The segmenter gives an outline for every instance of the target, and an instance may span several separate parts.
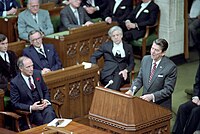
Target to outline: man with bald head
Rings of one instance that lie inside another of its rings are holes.
[[[54,33],[53,25],[52,25],[50,17],[49,12],[45,10],[39,8],[39,0],[28,0],[27,7],[27,9],[19,14],[18,21],[18,33],[20,38],[26,40],[28,40],[28,33],[33,30],[37,30],[41,31],[44,35],[48,35]]]

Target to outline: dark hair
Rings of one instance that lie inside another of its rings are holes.
[[[37,30],[34,30],[30,31],[28,35],[28,39],[30,40],[30,36],[36,33],[40,33],[41,37],[43,35],[41,31]]]
[[[159,38],[161,39],[156,39],[154,42],[155,44],[160,46],[162,50],[162,52],[166,51],[168,47],[168,43],[165,39]]]
[[[7,37],[3,34],[0,34],[0,42],[4,41]]]

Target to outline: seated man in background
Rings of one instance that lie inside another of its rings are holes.
[[[177,113],[176,120],[176,121],[173,128],[172,133],[177,134],[194,134],[192,133],[196,130],[200,130],[200,63],[196,74],[195,83],[193,87],[194,92],[193,95],[192,100],[189,101],[185,103],[180,105]],[[198,124],[199,122],[199,126]]]
[[[50,98],[49,91],[46,86],[42,76],[40,72],[33,70],[33,63],[31,59],[27,57],[23,56],[18,59],[17,64],[19,68],[20,72],[11,82],[11,88],[10,92],[11,102],[12,105],[14,110],[23,110],[28,111],[31,113],[29,119],[30,117],[30,122],[35,124],[36,125],[40,125],[48,123],[52,121],[56,116],[54,111],[50,102]]]
[[[118,22],[119,25],[122,26],[123,22],[133,9],[133,1],[131,0],[109,0],[108,3],[108,5],[103,15],[104,18],[106,22],[110,24],[110,23],[114,22],[112,21]]]
[[[15,15],[17,12],[17,8],[20,8],[20,6],[17,2],[16,0],[1,0],[0,3],[0,16],[5,17],[11,15]]]
[[[168,47],[168,42],[164,39],[158,39],[154,41],[150,51],[151,55],[144,56],[142,60],[140,70],[138,76],[135,78],[131,87],[126,93],[127,94],[133,95],[143,87],[143,91],[141,98],[147,101],[155,102],[155,103],[160,105],[169,109],[171,109],[172,103],[172,93],[173,93],[176,82],[177,74],[177,68],[175,64],[168,58],[165,55],[166,51]]]
[[[41,32],[37,30],[34,30],[29,33],[28,37],[31,45],[23,50],[23,55],[28,57],[33,60],[34,65],[34,69],[39,70],[41,70],[41,73],[44,74],[49,72],[50,71],[54,71],[62,68],[62,65],[57,53],[53,45],[51,44],[45,44],[45,46],[42,42],[42,38],[43,36]]]
[[[100,18],[104,17],[102,15],[102,14],[106,8],[108,1],[106,0],[82,0],[82,4],[83,8],[84,8],[91,19]]]
[[[125,23],[126,30],[124,34],[124,38],[127,42],[131,42],[132,40],[136,40],[140,38],[144,37],[144,36],[146,32],[146,26],[150,26],[155,24],[156,22],[159,10],[159,9],[158,5],[151,0],[142,0],[142,2],[137,6],[136,7],[129,15],[126,20]]]
[[[68,30],[72,28],[77,28],[83,26],[88,26],[92,24],[91,19],[87,14],[85,10],[86,9],[82,9],[84,8],[80,6],[81,4],[81,0],[69,0],[69,5],[68,5],[63,9],[62,9],[60,13],[61,23],[59,30],[59,31],[63,31]]]
[[[200,5],[200,0],[194,0],[192,3],[192,4],[189,15],[188,22],[188,43],[189,47],[192,47],[197,46],[199,49],[200,47],[199,41],[200,42],[198,35],[198,32],[200,32],[199,29],[200,31],[200,7],[199,9]]]
[[[14,78],[17,74],[18,70],[17,69],[17,58],[16,54],[12,51],[8,50],[8,40],[6,36],[2,34],[0,34],[0,67],[1,65],[0,70],[0,89],[3,89],[5,93],[6,96],[10,96],[10,94],[8,90],[8,82],[10,82],[12,78]]]
[[[20,38],[26,40],[28,40],[28,33],[33,30],[37,30],[41,31],[44,35],[48,35],[54,33],[53,24],[52,26],[51,20],[49,14],[49,12],[45,10],[41,9],[39,9],[39,0],[28,0],[27,7],[27,9],[19,14],[18,19],[18,33]]]
[[[134,61],[132,49],[131,45],[128,44],[122,41],[123,33],[122,29],[118,26],[113,26],[115,27],[110,28],[108,32],[108,34],[111,38],[112,41],[107,42],[103,44],[99,47],[97,51],[94,52],[90,59],[90,62],[93,64],[97,64],[97,60],[103,56],[104,60],[104,66],[100,73],[100,80],[101,84],[106,85],[112,80],[113,82],[107,87],[116,90],[120,90],[120,87],[124,85],[126,83],[130,82],[129,73],[133,70],[134,66]]]

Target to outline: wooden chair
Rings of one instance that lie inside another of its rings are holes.
[[[5,119],[5,116],[8,116],[15,120],[15,131],[20,132],[21,130],[19,126],[19,119],[24,117],[26,121],[29,128],[31,128],[37,125],[31,124],[31,123],[29,119],[29,115],[32,114],[28,111],[18,110],[10,112],[11,111],[4,111],[4,103],[1,103],[1,104],[0,108],[1,107],[0,111],[1,109],[0,114],[3,115],[4,115],[4,119],[2,119],[0,120],[2,123]],[[57,110],[55,110],[57,114],[57,117],[62,118],[61,112],[59,111],[61,111],[61,107],[63,103],[59,102],[56,100],[51,100],[51,103],[55,106],[53,107]],[[0,97],[1,95],[0,99],[3,99],[0,101],[3,102],[4,92],[1,88],[0,90]]]
[[[134,58],[135,57],[139,59],[142,59],[144,55],[145,55],[150,52],[151,44],[152,46],[153,41],[157,39],[159,35],[158,36],[159,31],[160,17],[160,12],[159,10],[158,15],[156,23],[152,26],[146,26],[146,32],[143,38],[141,38],[137,40],[133,40],[131,43],[133,47]]]

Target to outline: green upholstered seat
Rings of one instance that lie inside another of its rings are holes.
[[[185,93],[186,93],[188,98],[191,99],[193,95],[193,89],[192,88],[190,89],[185,89]]]
[[[4,105],[5,109],[9,107],[8,106],[10,105],[10,97],[8,96],[4,96]]]
[[[154,33],[152,34],[151,34],[147,37],[146,46],[151,46],[154,40],[156,40],[158,38],[156,34]],[[142,47],[142,44],[143,38],[141,38],[137,40],[133,40],[131,43],[131,45],[135,46],[136,47]]]
[[[51,19],[52,24],[54,29],[54,33],[55,33],[59,32],[60,20],[60,15],[56,16],[52,16]]]
[[[96,18],[92,19],[93,24],[94,23],[103,21],[102,20],[102,18]]]

